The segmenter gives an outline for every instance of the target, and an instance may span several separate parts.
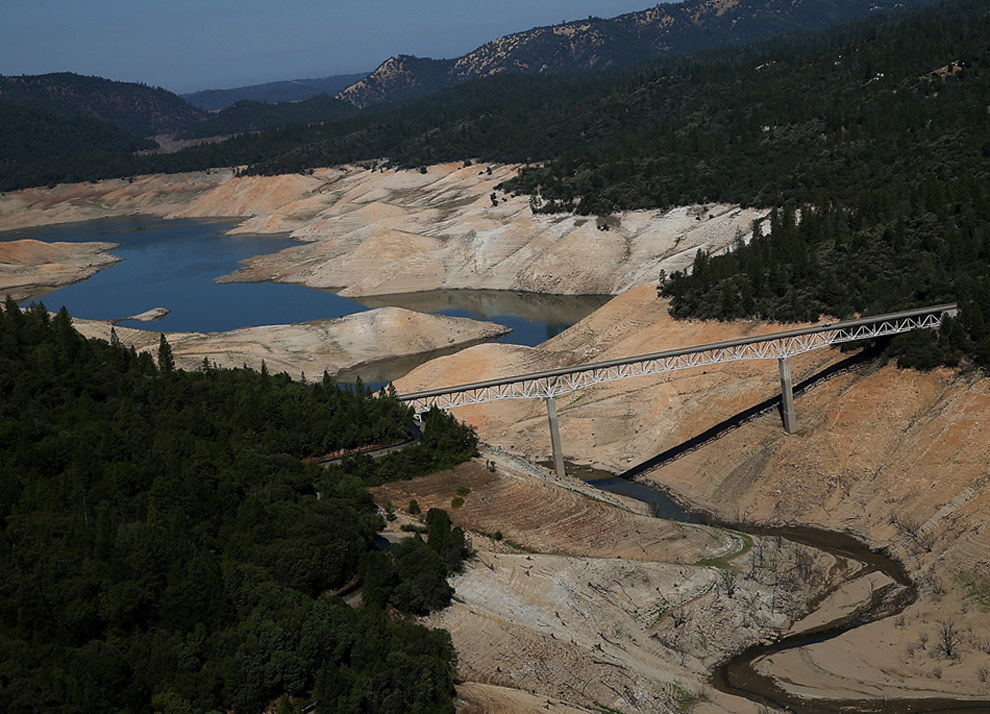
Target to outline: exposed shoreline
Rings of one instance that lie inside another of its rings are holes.
[[[229,170],[170,175],[155,175],[9,192],[0,197],[0,231],[117,216],[150,215],[163,218],[240,219],[230,234],[287,234],[301,243],[277,253],[245,260],[244,267],[223,280],[247,282],[276,281],[338,291],[346,297],[451,289],[490,289],[564,295],[617,294],[634,285],[656,281],[660,269],[670,272],[688,267],[699,249],[713,254],[727,249],[738,239],[748,240],[753,222],[763,220],[769,211],[712,204],[616,214],[606,221],[566,214],[533,214],[527,197],[506,195],[495,187],[517,173],[518,166],[471,166],[445,164],[418,171],[377,171],[351,166],[323,169],[304,175],[237,177]]]
[[[246,365],[260,370],[263,361],[270,373],[285,372],[295,379],[304,376],[310,381],[320,380],[325,371],[332,377],[342,372],[404,356],[417,355],[493,339],[511,331],[502,325],[463,318],[423,314],[397,308],[379,308],[338,318],[285,325],[250,327],[215,333],[183,332],[166,333],[177,366],[186,369],[198,369],[205,362],[223,367],[238,367]],[[159,344],[159,332],[152,329],[139,329],[115,326],[117,337],[125,345],[155,354]],[[111,322],[74,319],[74,326],[85,336],[109,340],[112,326]]]
[[[639,478],[724,521],[776,526],[801,524],[851,535],[901,561],[918,591],[918,599],[900,614],[852,630],[832,640],[767,656],[758,663],[758,670],[792,694],[809,700],[870,701],[880,707],[885,700],[988,700],[990,685],[982,673],[990,668],[990,626],[980,588],[990,584],[990,479],[985,472],[990,453],[990,380],[946,369],[923,373],[879,364],[876,359],[840,371],[797,397],[798,432],[785,434],[774,410],[724,429],[722,434]],[[680,444],[773,395],[780,389],[774,363],[743,361],[597,385],[556,399],[565,459],[618,473]],[[486,344],[424,365],[396,384],[400,392],[528,372],[756,334],[776,327],[749,321],[718,323],[673,320],[649,285],[626,292],[581,323],[535,349]],[[545,408],[536,400],[506,400],[454,409],[455,416],[478,428],[479,437],[535,461],[547,461],[550,451]],[[824,605],[819,622],[860,606],[883,582],[852,583]],[[820,350],[791,358],[796,379],[816,374],[844,358],[838,350]],[[949,657],[937,646],[942,621],[953,623],[958,655]],[[741,704],[697,710],[748,711]]]
[[[250,261],[230,279],[271,280],[323,287],[333,285],[352,295],[473,287],[567,293],[602,292],[618,296],[587,319],[536,348],[485,343],[424,364],[398,382],[402,392],[774,331],[777,326],[745,321],[724,324],[673,320],[653,287],[658,269],[683,269],[697,250],[724,251],[761,213],[711,206],[624,214],[606,231],[580,216],[533,216],[524,197],[489,195],[515,168],[448,165],[419,172],[376,172],[348,167],[292,176],[235,178],[231,172],[152,177],[15,192],[0,197],[0,229],[139,213],[171,218],[242,218],[234,233],[291,233],[301,245]],[[990,420],[990,386],[985,378],[947,370],[923,374],[869,362],[838,374],[797,399],[799,431],[784,435],[773,413],[739,424],[642,478],[725,520],[771,525],[800,523],[850,534],[902,561],[920,595],[902,614],[851,631],[834,640],[766,657],[758,666],[784,688],[807,699],[870,700],[990,696],[990,629],[980,588],[990,589]],[[676,571],[650,564],[667,597],[687,581],[704,586],[713,573],[692,568],[705,550],[683,551],[675,538],[649,546],[632,536],[648,527],[632,518],[623,533],[608,533],[616,514],[605,510],[578,536],[601,546],[563,559],[554,554],[577,546],[552,534],[552,511],[532,515],[525,499],[507,512],[503,503],[525,492],[531,500],[571,498],[516,476],[505,460],[497,478],[467,472],[475,491],[458,515],[479,532],[501,531],[547,552],[528,558],[486,538],[483,563],[454,583],[467,599],[435,621],[452,629],[472,692],[516,711],[535,711],[551,698],[577,706],[573,673],[614,686],[594,690],[626,711],[651,711],[649,700],[622,693],[621,665],[657,697],[680,702],[704,689],[715,657],[704,653],[716,631],[681,640],[680,661],[655,654],[656,640],[634,628],[623,613],[581,575],[598,567],[632,598],[656,597],[627,583],[626,561],[646,553],[680,562]],[[775,367],[751,362],[602,385],[558,400],[566,458],[616,472],[689,440],[776,392]],[[385,308],[333,321],[255,328],[215,334],[177,333],[168,336],[178,365],[196,369],[203,362],[261,367],[318,380],[326,367],[345,369],[382,358],[475,342],[497,333],[484,324]],[[485,441],[536,462],[547,459],[546,417],[541,404],[513,400],[455,410]],[[562,600],[553,583],[567,583],[579,597],[608,609],[609,627],[587,622],[612,642],[584,640],[580,628],[568,630],[582,646],[570,647],[552,637]],[[885,582],[853,578],[823,601],[818,620],[854,609]],[[392,496],[406,498],[415,485],[421,504],[449,505],[447,477],[393,488]],[[816,373],[842,359],[837,351],[824,350],[792,358],[796,378]],[[949,620],[964,634],[958,659],[938,654],[936,629]],[[749,702],[715,693],[693,711],[757,711]],[[776,636],[808,615],[792,602],[791,624],[767,614],[757,637]],[[158,331],[117,329],[122,341],[150,351],[157,349]],[[539,652],[558,669],[542,672],[519,661],[519,651]],[[662,662],[679,673],[661,692],[648,673]],[[523,607],[533,629],[512,625],[502,605]],[[82,332],[107,339],[110,324],[75,321]],[[816,561],[831,581],[841,573],[824,560]],[[537,700],[505,687],[525,688],[542,695]],[[590,519],[580,499],[567,507]],[[716,598],[710,607],[735,608]]]
[[[0,242],[0,299],[9,294],[16,300],[36,299],[54,289],[84,280],[105,268],[117,263],[121,260],[110,253],[119,244],[108,242],[95,242],[77,243],[59,242],[49,243],[28,239]]]

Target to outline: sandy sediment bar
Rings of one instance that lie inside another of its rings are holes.
[[[190,369],[200,368],[204,361],[223,367],[239,367],[245,364],[259,370],[263,360],[270,373],[285,372],[296,379],[303,373],[310,380],[319,380],[326,370],[331,376],[354,367],[412,354],[426,353],[460,344],[492,339],[509,331],[502,325],[463,318],[424,314],[398,308],[380,308],[337,318],[296,324],[252,327],[217,333],[179,332],[166,334],[178,367]],[[157,351],[160,332],[116,326],[115,330],[120,340],[140,351]],[[102,321],[74,320],[75,327],[86,336],[109,339],[112,324]]]

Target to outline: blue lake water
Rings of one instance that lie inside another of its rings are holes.
[[[228,236],[222,234],[235,224],[193,221],[164,221],[143,217],[134,217],[81,223],[6,233],[1,238],[8,240],[30,238],[51,242],[107,241],[120,244],[112,253],[123,260],[84,281],[55,290],[39,298],[52,311],[64,305],[74,317],[103,320],[118,319],[157,307],[167,307],[171,312],[153,324],[155,331],[224,331],[240,327],[306,321],[340,316],[368,309],[360,304],[330,293],[297,286],[269,283],[247,284],[217,284],[212,280],[238,269],[238,261],[257,254],[274,252],[295,243],[286,237]],[[119,324],[131,327],[152,327],[144,323],[125,321]]]
[[[51,291],[39,298],[52,311],[64,305],[74,317],[103,320],[119,319],[157,307],[166,307],[172,312],[152,324],[124,321],[121,325],[163,331],[225,331],[240,327],[300,322],[337,317],[389,304],[423,312],[494,321],[512,328],[513,332],[499,340],[515,344],[537,345],[588,315],[608,299],[604,296],[549,296],[499,291],[440,291],[351,299],[344,298],[327,291],[276,283],[214,283],[214,279],[237,270],[238,261],[256,255],[270,253],[298,244],[286,236],[230,236],[223,234],[235,223],[187,220],[169,221],[148,217],[127,217],[0,233],[0,240],[34,239],[52,242],[107,241],[120,244],[112,253],[123,260],[80,283]]]

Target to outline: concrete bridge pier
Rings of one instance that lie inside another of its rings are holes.
[[[788,357],[785,356],[778,359],[779,371],[781,386],[781,399],[783,422],[786,433],[794,433],[797,429],[796,415],[794,403],[791,372]]]
[[[565,478],[565,470],[561,442],[557,411],[554,397],[548,395],[545,399],[547,409],[554,465],[557,476],[561,478]]]

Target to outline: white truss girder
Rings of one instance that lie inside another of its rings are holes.
[[[412,405],[418,415],[434,407],[444,409],[502,399],[530,399],[555,397],[593,385],[629,378],[744,359],[780,359],[833,345],[897,334],[917,329],[937,329],[946,315],[956,315],[957,305],[949,304],[781,332],[760,336],[672,350],[658,353],[583,365],[402,395],[398,399]]]

